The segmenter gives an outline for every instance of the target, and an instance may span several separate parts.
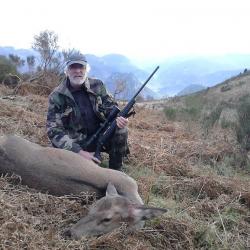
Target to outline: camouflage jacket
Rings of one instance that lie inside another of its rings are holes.
[[[72,151],[77,153],[81,150],[84,145],[87,136],[86,131],[84,131],[85,126],[82,118],[80,110],[75,101],[69,89],[68,88],[69,84],[69,80],[65,79],[49,96],[49,102],[46,127],[48,136],[52,143],[55,147],[64,149]],[[92,105],[94,111],[97,116],[100,120],[100,123],[105,120],[110,110],[112,109],[113,105],[118,105],[114,101],[112,97],[107,91],[102,81],[97,79],[92,78],[88,78],[85,82],[85,86]]]

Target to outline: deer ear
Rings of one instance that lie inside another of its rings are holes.
[[[135,219],[136,221],[143,220],[148,220],[153,218],[158,217],[167,212],[167,209],[153,207],[149,207],[143,206],[138,207],[134,206],[132,210],[132,215]]]
[[[106,191],[106,196],[114,196],[118,195],[117,191],[114,185],[110,182],[109,181]]]

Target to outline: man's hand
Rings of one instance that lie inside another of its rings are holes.
[[[98,164],[102,163],[100,161],[100,160],[95,157],[94,156],[94,152],[89,152],[81,150],[80,150],[78,154],[85,158],[86,159],[91,160]]]
[[[120,116],[119,115],[116,119],[116,123],[119,129],[120,127],[121,129],[127,126],[128,122],[128,119]]]

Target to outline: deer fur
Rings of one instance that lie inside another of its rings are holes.
[[[159,215],[166,211],[165,209],[153,208],[147,208],[143,206],[143,202],[138,193],[138,189],[136,181],[124,173],[115,170],[103,168],[75,153],[66,150],[48,147],[44,147],[17,136],[13,135],[0,137],[0,174],[16,174],[21,176],[21,183],[35,189],[55,195],[79,194],[81,192],[94,192],[98,196],[103,198],[94,204],[88,215],[67,231],[69,235],[78,240],[83,235],[95,235],[108,232],[117,227],[122,222],[128,222],[134,227],[141,224],[142,220],[148,219]]]
[[[21,176],[23,184],[35,189],[55,195],[77,194],[88,191],[96,193],[99,197],[105,195],[106,189],[109,182],[111,182],[116,188],[119,194],[124,195],[137,204],[141,204],[143,203],[138,193],[136,181],[124,173],[110,169],[102,168],[97,165],[93,162],[85,159],[81,156],[70,151],[48,147],[44,147],[17,136],[0,136],[0,173],[5,174],[10,173],[14,173]]]

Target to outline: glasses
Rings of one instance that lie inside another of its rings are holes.
[[[81,64],[75,63],[69,66],[70,71],[72,69],[78,69],[85,70],[86,68],[86,66]]]

